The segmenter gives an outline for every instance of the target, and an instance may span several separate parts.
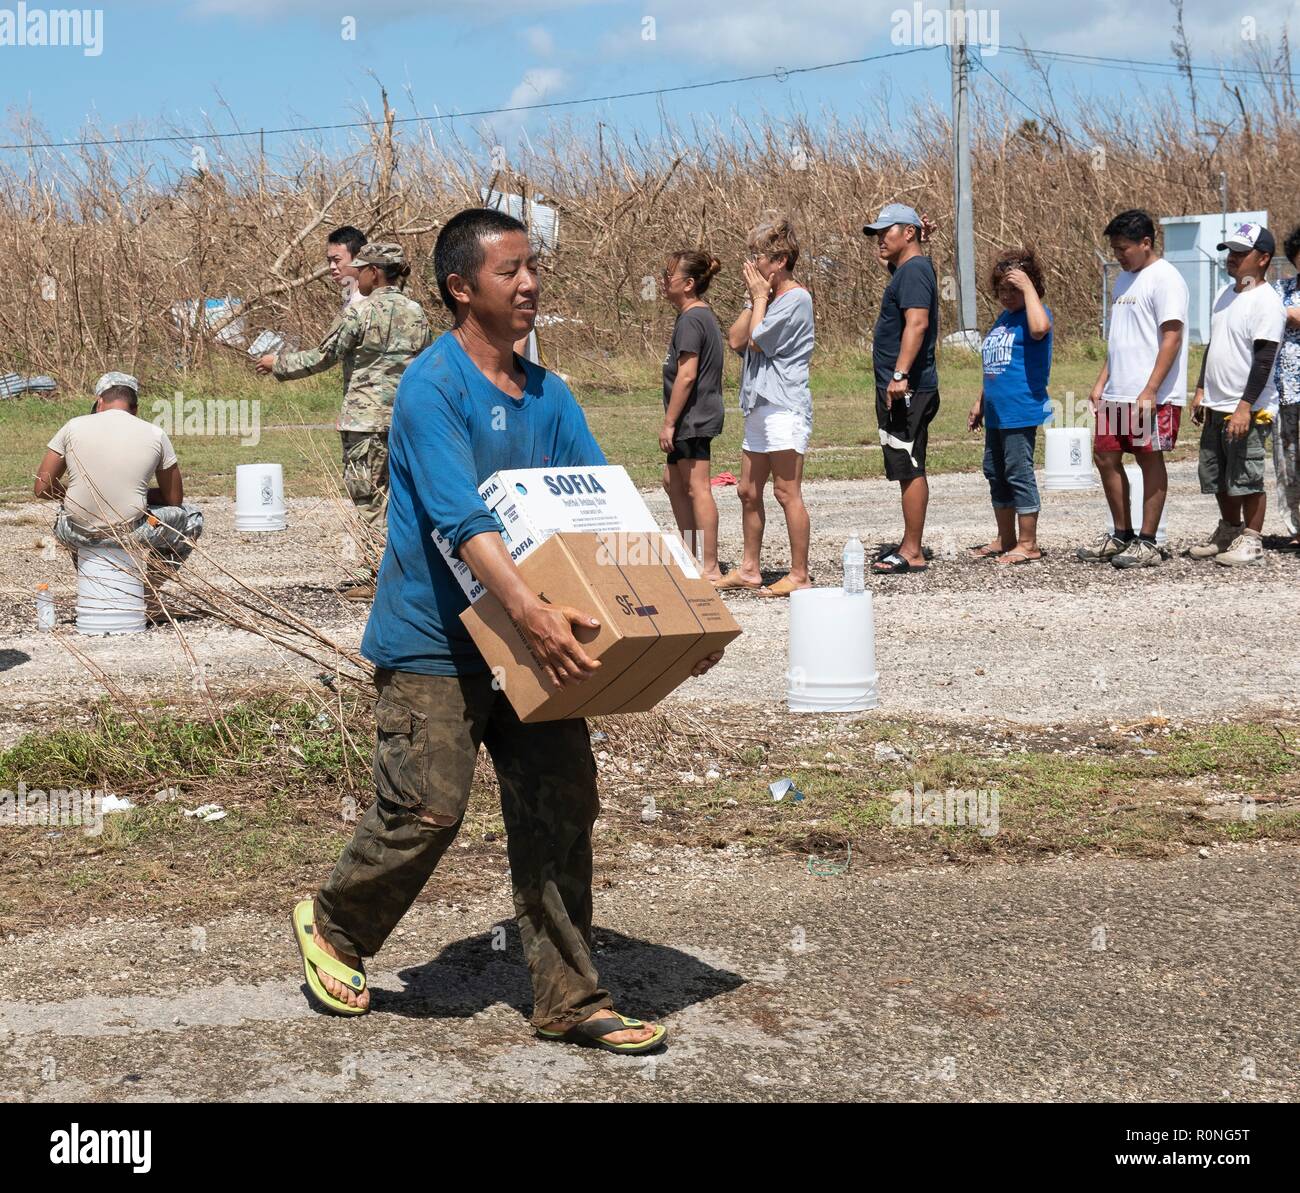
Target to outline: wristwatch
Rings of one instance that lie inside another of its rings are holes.
[[[892,378],[895,382],[907,380],[910,374],[904,372],[894,371],[892,375]]]

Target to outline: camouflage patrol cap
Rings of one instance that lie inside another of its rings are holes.
[[[392,242],[372,242],[361,248],[351,261],[351,267],[356,268],[367,265],[372,265],[381,268],[402,267],[407,264],[404,252],[400,245]]]
[[[123,386],[130,389],[138,394],[139,390],[138,380],[134,376],[119,372],[107,372],[100,377],[95,384],[94,391],[96,397],[101,396],[107,389],[119,386]]]

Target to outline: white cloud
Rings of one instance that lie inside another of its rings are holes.
[[[915,13],[914,0],[713,0],[656,0],[646,6],[656,22],[654,40],[643,40],[641,14],[629,8],[603,36],[601,46],[610,57],[642,61],[666,53],[680,60],[762,71],[860,56],[890,48],[895,19]],[[1020,45],[1022,40],[1034,48],[1170,61],[1174,9],[1162,0],[1135,5],[1132,0],[1095,0],[1088,4],[1043,4],[1041,0],[1009,0],[975,10],[996,21],[1000,45]],[[1195,60],[1207,63],[1232,56],[1243,44],[1243,19],[1251,18],[1258,37],[1275,39],[1294,6],[1291,0],[1253,0],[1249,13],[1218,0],[1185,0],[1185,21]],[[922,12],[962,7],[960,0],[924,0]]]
[[[539,57],[551,57],[555,50],[555,43],[552,34],[546,29],[540,26],[532,26],[523,31],[524,38],[531,51]]]
[[[490,17],[494,19],[504,11],[513,12],[526,11],[533,15],[547,11],[555,11],[602,4],[609,0],[492,0],[492,4],[468,5],[462,0],[275,0],[274,4],[263,0],[190,0],[190,10],[200,16],[223,16],[254,19],[260,22],[302,16],[333,23],[346,16],[354,17],[360,26],[368,23],[379,25],[391,20],[430,13],[449,16],[468,21]]]
[[[569,81],[568,73],[559,68],[540,67],[527,70],[501,106],[506,108],[526,106],[541,103],[564,89]],[[526,125],[533,119],[546,120],[546,113],[519,112],[503,112],[492,117],[488,123],[496,144],[510,148],[520,139],[527,145]]]
[[[531,69],[525,72],[521,80],[513,89],[505,106],[512,107],[540,103],[564,87],[568,78],[566,72],[558,68],[545,67]]]

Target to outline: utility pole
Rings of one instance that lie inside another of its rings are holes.
[[[1222,212],[1221,240],[1226,240],[1227,232],[1228,200],[1227,172],[1221,171],[1219,175],[1219,187]]]
[[[966,39],[966,25],[963,19],[953,22],[954,43],[949,50],[952,72],[952,103],[954,206],[956,217],[956,248],[958,331],[945,340],[977,349],[980,342],[977,326],[969,113],[969,62]]]

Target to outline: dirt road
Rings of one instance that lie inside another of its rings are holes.
[[[654,1057],[627,1058],[535,1040],[524,1021],[530,993],[510,917],[504,858],[474,861],[476,894],[456,904],[420,902],[371,966],[375,1010],[360,1020],[335,1020],[307,1008],[285,906],[204,925],[90,918],[57,925],[7,944],[10,996],[0,1004],[0,1098],[42,1100],[757,1100],[1063,1100],[1278,1101],[1300,1097],[1300,1016],[1292,986],[1300,896],[1300,850],[1244,844],[1164,862],[1082,861],[982,869],[854,870],[842,877],[811,877],[799,858],[759,858],[737,850],[646,854],[642,874],[597,891],[598,963],[622,1010],[668,1023],[670,1046]]]
[[[1006,718],[1032,723],[1142,717],[1157,709],[1172,718],[1218,715],[1287,705],[1300,685],[1300,652],[1276,646],[1300,638],[1300,613],[1295,599],[1300,557],[1272,551],[1258,568],[1230,569],[1181,557],[1137,575],[1073,562],[1073,547],[1102,527],[1105,507],[1099,492],[1046,493],[1041,533],[1047,561],[1009,570],[965,558],[960,548],[989,538],[992,518],[982,475],[934,477],[929,543],[940,556],[925,576],[872,577],[881,708],[888,713]],[[68,562],[43,560],[35,543],[48,528],[48,510],[30,504],[0,512],[0,548],[15,562],[0,602],[0,625],[9,635],[0,657],[0,745],[47,721],[52,709],[64,718],[103,690],[62,646],[35,630],[31,595],[39,579],[51,579],[68,631],[75,594]],[[288,532],[281,535],[239,535],[233,529],[230,501],[210,501],[204,547],[222,565],[306,615],[346,644],[359,643],[367,610],[338,599],[332,588],[344,577],[346,536],[330,503],[304,500],[294,504]],[[789,605],[742,594],[727,598],[744,631],[715,672],[678,690],[673,699],[708,704],[759,705],[766,716],[783,715]],[[812,565],[817,584],[839,583],[841,546],[854,529],[870,544],[898,534],[898,488],[881,480],[811,484],[807,494],[814,534]],[[198,620],[183,626],[188,643],[217,693],[288,684],[317,670],[248,633]],[[75,643],[131,695],[191,694],[194,670],[173,630],[161,628],[139,638],[77,639]],[[1199,493],[1192,464],[1172,465],[1168,520],[1172,546],[1180,551],[1215,526],[1214,502]],[[739,509],[734,488],[719,488],[723,557],[735,560],[740,554]],[[780,509],[770,501],[765,565],[777,572],[789,561]],[[646,497],[663,524],[671,523],[665,498],[653,492]]]

